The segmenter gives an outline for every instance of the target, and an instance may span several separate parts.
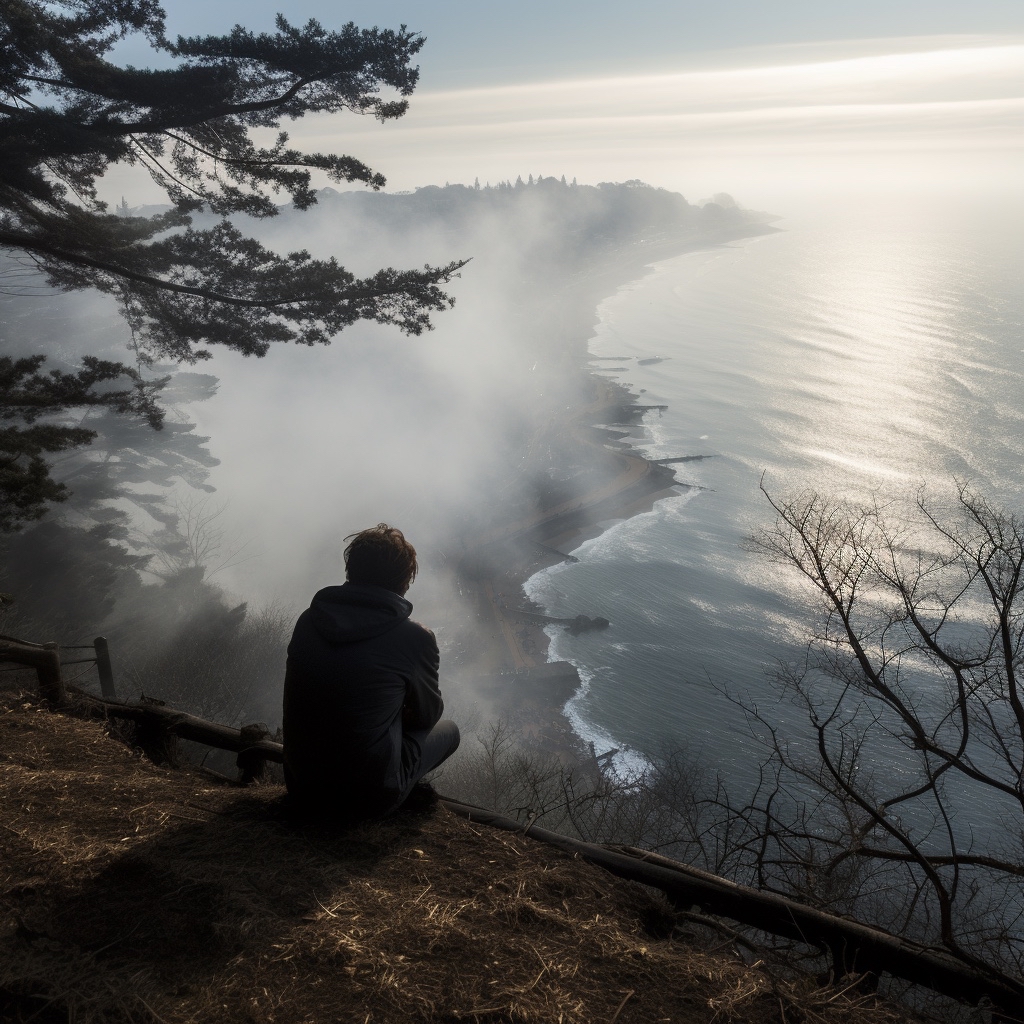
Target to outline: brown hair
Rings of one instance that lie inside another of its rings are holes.
[[[381,523],[376,526],[348,536],[344,539],[349,542],[344,552],[347,580],[353,584],[381,586],[403,595],[416,577],[418,567],[415,549],[400,530],[385,523]]]

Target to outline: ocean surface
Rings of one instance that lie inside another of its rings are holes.
[[[574,662],[585,683],[566,709],[578,732],[602,750],[617,746],[619,769],[635,769],[663,749],[684,745],[729,779],[750,779],[764,751],[732,697],[750,697],[799,743],[803,717],[775,701],[765,673],[780,661],[794,657],[815,614],[807,592],[794,577],[743,545],[747,536],[775,519],[758,483],[780,498],[810,487],[835,496],[909,496],[924,485],[932,495],[947,494],[955,479],[968,481],[983,493],[1019,510],[1024,491],[1024,209],[975,197],[968,201],[854,203],[778,220],[778,233],[664,261],[602,303],[590,351],[597,371],[629,385],[645,404],[667,404],[632,432],[631,443],[651,458],[691,455],[714,457],[675,465],[677,480],[700,488],[659,502],[651,512],[617,523],[573,551],[580,561],[548,568],[527,581],[526,592],[552,615],[598,614],[612,621],[608,631],[575,636],[553,629],[550,658]]]

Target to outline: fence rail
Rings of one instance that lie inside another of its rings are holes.
[[[135,742],[151,759],[159,763],[175,761],[176,740],[180,738],[236,753],[241,783],[248,784],[264,775],[267,761],[283,763],[283,745],[269,738],[270,729],[263,723],[248,724],[237,729],[182,712],[158,702],[127,703],[99,698],[73,688],[73,696],[79,710],[96,717],[119,718],[133,722],[136,727]]]
[[[6,661],[32,668],[36,671],[40,693],[51,705],[60,706],[66,702],[67,696],[62,674],[59,647],[56,643],[37,644],[5,636],[0,636],[0,661]]]

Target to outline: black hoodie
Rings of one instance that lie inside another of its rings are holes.
[[[438,683],[439,655],[434,633],[410,619],[412,604],[386,588],[348,583],[320,590],[298,620],[288,650],[283,719],[285,770],[289,791],[299,802],[344,815],[365,816],[384,813],[398,803],[419,760],[419,747],[405,733],[432,728],[444,711]]]

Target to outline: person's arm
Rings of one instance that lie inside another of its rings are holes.
[[[431,729],[441,717],[444,707],[439,687],[439,652],[434,634],[430,630],[425,630],[426,635],[414,670],[407,686],[402,718],[404,728],[410,730]]]

